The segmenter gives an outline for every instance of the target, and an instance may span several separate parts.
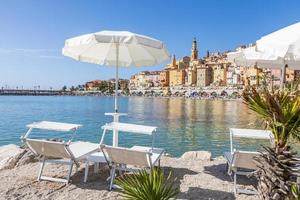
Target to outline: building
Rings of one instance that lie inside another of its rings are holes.
[[[172,62],[171,64],[167,65],[166,71],[167,69],[169,72],[169,86],[172,87],[177,86],[181,86],[185,85],[186,79],[186,70],[188,67],[190,59],[189,57],[185,57],[178,61],[176,61],[176,59],[175,55],[173,55]]]
[[[218,64],[217,62],[216,64],[214,64],[212,68],[213,68],[213,84],[216,86],[226,86],[227,84],[227,65],[222,63]]]
[[[141,72],[137,74],[136,74],[130,78],[130,82],[129,84],[131,89],[146,88],[148,88],[152,86],[152,83],[150,82],[149,81],[148,75],[150,75],[150,72],[146,71],[143,71]]]
[[[147,82],[151,84],[150,88],[151,87],[157,87],[161,86],[160,79],[160,71],[153,71],[151,72],[146,76]]]
[[[170,78],[169,82],[169,86],[172,87],[177,86],[181,86],[185,85],[185,80],[186,72],[185,70],[173,69],[175,70],[170,70],[169,73]]]
[[[196,83],[197,87],[204,87],[209,86],[212,82],[212,77],[213,72],[211,67],[203,65],[197,67],[197,79]]]
[[[169,85],[169,70],[164,70],[160,72],[160,83],[162,87],[168,87]]]
[[[262,69],[255,66],[256,67],[243,67],[243,82],[245,86],[258,86],[260,83],[263,70]]]
[[[197,67],[202,65],[202,61],[198,59],[198,51],[197,42],[195,38],[194,39],[192,43],[191,56],[191,58],[189,64],[189,66],[187,70],[187,76],[186,85],[189,86],[196,86],[197,80]]]
[[[103,84],[103,80],[93,80],[95,81],[90,81],[85,83],[85,90],[88,91],[94,91],[98,89],[98,88],[101,84],[102,82]]]
[[[237,86],[242,84],[241,77],[241,71],[239,66],[230,65],[227,69],[227,85],[230,86]]]

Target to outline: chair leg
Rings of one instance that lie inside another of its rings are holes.
[[[111,178],[110,183],[109,190],[112,190],[113,186],[113,182],[115,178],[115,168],[117,167],[113,166],[112,165],[111,174]]]
[[[69,183],[71,175],[74,162],[72,161],[71,161],[68,174],[67,179],[68,184]]]
[[[90,161],[86,160],[85,169],[84,182],[86,183],[87,182],[89,167],[89,162]]]
[[[38,176],[38,181],[42,180],[41,179],[42,174],[45,164],[45,158],[43,158],[40,169]]]
[[[234,173],[234,194],[236,197],[237,193],[237,175],[235,171]]]

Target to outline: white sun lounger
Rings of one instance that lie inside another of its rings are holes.
[[[152,146],[151,148],[147,147],[144,148],[148,149],[148,150],[153,148],[154,144],[154,135],[157,128],[158,127],[141,125],[127,123],[113,122],[106,124],[102,126],[103,132],[100,142],[100,145],[103,144],[104,138],[107,132],[109,131],[113,132],[115,131],[125,133],[143,134],[147,135],[152,136]],[[89,164],[91,163],[95,163],[95,172],[99,170],[98,169],[99,163],[106,163],[106,161],[102,152],[97,152],[88,156],[86,160],[84,182],[87,182],[89,170]]]
[[[240,193],[253,194],[257,194],[257,192],[256,191],[248,190],[244,190],[237,188],[237,175],[248,175],[257,169],[256,165],[253,160],[254,157],[259,155],[259,152],[247,151],[237,151],[233,146],[233,142],[234,138],[238,138],[259,139],[268,140],[272,143],[272,132],[267,130],[246,129],[242,129],[230,128],[230,152],[225,152],[224,155],[225,160],[226,159],[227,163],[228,171],[227,171],[229,175],[233,174],[234,178],[234,192],[235,194]]]
[[[113,147],[114,146],[101,145],[101,148],[107,162],[111,169],[110,174],[110,183],[109,190],[116,186],[113,183],[115,176],[115,170],[126,171],[136,171],[142,169],[152,169],[159,162],[160,158],[164,151],[163,149],[138,146],[135,146],[131,148]]]
[[[81,125],[52,122],[48,122],[44,121],[26,125],[30,129],[22,139],[23,141],[34,154],[39,157],[41,161],[41,165],[40,170],[38,176],[38,180],[44,180],[61,182],[68,183],[72,172],[73,165],[76,164],[76,170],[79,165],[78,161],[85,160],[86,156],[94,152],[99,151],[99,144],[92,143],[88,142],[63,142],[49,141],[41,139],[32,139],[28,138],[29,134],[31,133],[32,129],[42,129],[54,131],[76,131]],[[60,178],[47,177],[42,175],[46,163],[64,164],[69,165],[69,171],[66,179]]]

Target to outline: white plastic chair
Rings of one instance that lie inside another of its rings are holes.
[[[110,174],[110,182],[109,191],[114,187],[116,187],[113,182],[115,178],[115,174],[116,170],[123,171],[136,171],[142,169],[151,169],[159,162],[160,158],[164,151],[163,149],[155,148],[150,148],[138,146],[135,146],[131,148],[113,147],[114,146],[101,145],[101,148],[107,162],[111,169]]]
[[[99,144],[96,144],[88,142],[76,142],[72,143],[58,142],[42,140],[34,139],[24,138],[24,142],[35,155],[41,158],[41,165],[38,176],[38,181],[42,180],[55,181],[60,182],[69,183],[72,170],[74,163],[76,166],[76,172],[79,165],[79,161],[85,159],[87,155],[99,150]],[[45,165],[45,163],[65,164],[69,166],[69,171],[66,179],[60,178],[47,177],[42,175]]]
[[[234,138],[244,138],[260,140],[269,140],[271,144],[273,142],[272,133],[271,131],[267,130],[248,129],[244,129],[230,128],[230,152],[225,152],[224,155],[225,160],[226,159],[228,168],[227,172],[229,175],[233,174],[234,178],[234,192],[235,194],[240,193],[253,194],[257,194],[257,192],[256,191],[239,189],[237,186],[237,175],[248,175],[257,169],[256,165],[253,160],[254,157],[259,155],[259,152],[253,151],[240,151],[235,149],[233,145],[234,141]]]

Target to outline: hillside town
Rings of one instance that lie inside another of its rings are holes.
[[[160,71],[143,71],[137,74],[131,76],[130,80],[124,79],[120,80],[120,89],[126,94],[136,95],[185,96],[218,96],[239,95],[245,86],[258,86],[266,80],[270,87],[279,87],[280,82],[281,70],[279,69],[262,69],[257,66],[250,67],[238,66],[229,62],[227,59],[227,52],[222,53],[218,52],[214,53],[207,51],[205,56],[203,58],[199,58],[197,41],[195,37],[192,42],[191,52],[191,56],[184,56],[183,58],[177,59],[174,53],[170,63],[166,65],[164,69]],[[85,90],[90,91],[105,90],[105,88],[109,88],[113,89],[114,78],[108,81],[100,80],[90,81],[85,84]],[[286,81],[290,82],[296,79],[300,75],[298,70],[287,69],[286,74]],[[238,48],[244,48],[247,46],[242,46]]]

